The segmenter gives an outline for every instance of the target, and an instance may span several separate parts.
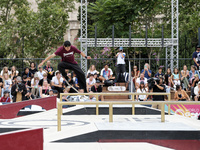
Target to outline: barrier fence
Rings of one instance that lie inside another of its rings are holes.
[[[65,105],[96,105],[96,115],[99,115],[99,105],[109,105],[109,122],[113,122],[113,106],[114,104],[118,104],[122,105],[131,104],[132,106],[132,115],[135,115],[135,104],[158,104],[162,105],[161,110],[161,121],[163,122],[165,121],[164,116],[165,111],[164,108],[165,104],[164,101],[135,101],[135,95],[167,95],[168,97],[168,101],[166,102],[170,102],[171,101],[171,94],[169,93],[130,93],[126,92],[128,93],[86,93],[61,93],[60,96],[60,102],[56,103],[58,104],[57,109],[57,117],[58,131],[61,131],[61,124],[62,106]],[[96,101],[94,102],[62,102],[62,97],[65,95],[73,96],[84,95],[95,95],[96,99]],[[132,97],[133,98],[129,101],[108,101],[98,101],[98,97],[101,95],[105,96],[120,95],[131,95]],[[168,104],[168,115],[170,115],[170,107],[170,103],[166,103]],[[180,104],[179,102],[178,104]]]

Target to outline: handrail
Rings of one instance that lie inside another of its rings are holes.
[[[171,100],[171,94],[169,93],[133,93],[128,92],[124,93],[60,93],[60,102],[58,102],[57,115],[58,132],[59,131],[61,131],[61,124],[62,106],[65,105],[96,105],[96,115],[99,115],[99,105],[109,105],[109,122],[113,122],[113,104],[118,104],[122,105],[127,104],[132,104],[132,115],[136,114],[135,113],[135,104],[161,104],[161,121],[164,122],[164,105],[167,104],[168,104],[168,115],[170,115],[170,104],[172,103],[169,103]],[[96,97],[96,101],[94,102],[62,102],[62,96],[64,96],[65,95],[75,95],[73,96],[82,95],[95,95]],[[100,95],[132,95],[132,101],[121,101],[123,102],[117,101],[110,101],[112,102],[106,101],[98,101],[99,94]],[[167,95],[168,97],[168,101],[139,101],[135,101],[135,95]],[[172,104],[174,104],[173,101]],[[165,102],[169,102],[167,103]],[[198,104],[200,104],[199,102]]]

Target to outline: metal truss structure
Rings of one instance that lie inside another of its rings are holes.
[[[126,47],[165,47],[166,49],[166,67],[170,67],[172,69],[176,67],[178,68],[179,45],[178,32],[179,28],[178,27],[179,22],[178,21],[178,0],[171,0],[171,11],[172,15],[171,22],[172,23],[171,30],[171,38],[130,38],[101,38],[96,38],[98,39],[92,38],[87,38],[87,0],[81,0],[81,34],[80,38],[81,46],[81,51],[85,53],[87,56],[87,47],[113,47],[111,46],[117,47],[121,47],[119,46]],[[81,67],[86,74],[87,71],[87,60],[85,59],[81,59]]]

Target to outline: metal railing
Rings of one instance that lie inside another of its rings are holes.
[[[165,104],[168,104],[168,115],[170,115],[170,104],[182,104],[185,102],[170,102],[171,100],[171,94],[169,93],[130,93],[126,92],[128,93],[61,93],[60,96],[60,102],[56,103],[58,104],[57,109],[57,130],[60,131],[61,131],[61,124],[62,106],[65,105],[96,105],[96,115],[99,115],[99,105],[109,105],[109,122],[113,122],[113,105],[115,104],[124,105],[131,104],[132,106],[132,115],[135,115],[135,104],[151,104],[149,105],[156,104],[161,105],[161,122],[165,122],[165,112],[164,108]],[[95,95],[96,99],[96,101],[92,102],[62,102],[62,97],[65,95],[71,95],[69,96],[75,95],[73,96],[82,95]],[[168,97],[168,101],[135,101],[135,95],[167,95]],[[98,101],[98,97],[101,95],[107,96],[118,95],[131,95],[132,97],[131,101]],[[189,103],[196,104],[200,104],[200,102],[193,103],[191,102]]]

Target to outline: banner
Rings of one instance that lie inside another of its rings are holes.
[[[197,119],[200,114],[200,105],[170,105],[170,110],[172,114],[183,115],[181,116],[189,117]],[[165,105],[165,111],[168,112],[168,105]]]

